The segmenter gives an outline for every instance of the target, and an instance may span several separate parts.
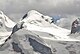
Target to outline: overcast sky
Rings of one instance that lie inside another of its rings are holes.
[[[0,0],[0,10],[1,10],[7,15],[11,17],[17,17],[17,18],[21,17],[30,10],[32,10],[33,9],[38,11],[46,15],[52,16],[57,15],[63,16],[70,15],[79,16],[80,14],[80,0]]]

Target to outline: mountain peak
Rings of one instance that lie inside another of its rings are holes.
[[[52,17],[46,16],[42,14],[35,10],[32,10],[27,13],[29,14],[25,14],[23,17],[23,20],[21,21],[23,21],[30,24],[41,26],[51,26],[51,23],[55,21],[51,19],[53,18]],[[25,18],[25,19],[24,20],[24,18]]]
[[[42,15],[42,14],[35,10],[32,10],[28,12],[28,15],[36,14],[41,15]]]

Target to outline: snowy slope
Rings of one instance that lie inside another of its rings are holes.
[[[0,45],[4,43],[7,38],[9,37],[12,32],[11,30],[9,31],[7,30],[13,28],[16,23],[11,20],[1,11],[0,12]]]
[[[38,12],[34,10],[28,12],[28,16],[26,18],[19,22],[24,22],[23,26],[26,30],[37,31],[49,33],[55,36],[56,36],[57,39],[67,39],[65,40],[70,39],[70,37],[66,35],[70,34],[70,30],[65,29],[57,26],[53,23],[52,22],[52,18],[48,16],[46,16],[42,14],[41,14]]]
[[[50,38],[53,38],[49,35],[48,34],[48,33],[41,32],[37,31],[33,31],[25,30],[25,28],[19,30],[13,34],[11,39],[6,42],[0,49],[0,53],[2,54],[6,54],[4,53],[9,54],[79,54],[80,52],[80,41],[65,41],[63,40],[64,41],[57,40],[59,41]],[[48,36],[48,39],[47,39],[43,37]],[[44,38],[41,38],[42,37]]]

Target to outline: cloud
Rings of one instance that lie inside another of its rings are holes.
[[[52,16],[57,15],[65,16],[70,15],[74,16],[72,15],[77,16],[79,16],[80,14],[80,0],[0,0],[0,10],[2,10],[5,14],[10,15],[10,17],[14,17],[18,14],[19,15],[20,14],[24,14],[30,10],[34,9],[46,15]],[[13,13],[13,16],[12,15]],[[15,16],[15,14],[16,14],[16,15]],[[18,17],[18,16],[17,15],[17,17]]]
[[[61,27],[63,28],[70,29],[71,29],[72,23],[72,22],[78,18],[77,16],[69,16],[66,18],[62,18],[59,20],[57,20],[56,24]]]

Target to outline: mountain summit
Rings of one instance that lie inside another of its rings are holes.
[[[63,40],[67,39],[65,40],[70,39],[72,38],[69,38],[68,34],[69,35],[70,34],[70,30],[65,29],[57,26],[54,24],[54,20],[52,20],[52,17],[46,16],[34,10],[29,11],[28,13],[23,16],[26,16],[22,18],[23,20],[22,20],[15,25],[13,29],[12,34],[19,30],[23,28],[27,30],[34,31],[47,33],[51,34],[56,37],[57,41],[59,39],[65,39]],[[51,38],[56,39],[54,37]],[[46,38],[45,36],[44,38]],[[23,19],[23,18],[24,18],[25,19]],[[42,38],[43,38],[43,37],[42,36]]]
[[[52,17],[46,16],[34,10],[32,10],[28,12],[27,17],[26,14],[23,16],[26,16],[25,19],[21,20],[27,23],[32,24],[39,26],[47,26],[51,25],[52,22],[53,24],[54,20],[52,20]]]

